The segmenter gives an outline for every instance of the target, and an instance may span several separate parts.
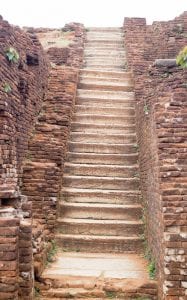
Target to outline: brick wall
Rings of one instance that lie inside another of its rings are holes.
[[[12,26],[0,17],[0,59],[1,61],[0,68],[0,152],[1,156],[0,161],[0,184],[1,188],[0,193],[0,257],[0,299],[32,299],[33,289],[32,228],[32,203],[29,203],[26,197],[21,194],[23,162],[27,154],[28,146],[28,142],[38,115],[41,109],[42,103],[47,89],[48,67],[48,62],[41,46],[35,34],[27,34],[17,27]],[[7,56],[11,46],[19,55],[18,59],[14,61],[9,60]]]
[[[159,286],[159,299],[169,299],[173,300],[186,299],[186,267],[187,259],[186,238],[187,226],[185,204],[186,191],[185,188],[185,174],[186,166],[185,154],[187,150],[187,145],[185,141],[186,119],[186,105],[187,91],[185,87],[186,77],[186,72],[174,66],[164,66],[164,62],[154,65],[155,59],[161,59],[175,58],[178,52],[187,42],[187,14],[185,13],[171,22],[156,22],[150,26],[146,26],[145,19],[125,19],[124,27],[128,64],[133,73],[135,81],[136,113],[137,132],[139,148],[139,155],[141,186],[144,208],[146,219],[146,234],[149,246],[156,261]]]
[[[49,56],[52,65],[49,77],[48,86],[48,90],[31,139],[29,141],[29,150],[24,165],[22,193],[26,194],[29,201],[32,202],[33,224],[33,239],[34,261],[34,270],[35,276],[38,280],[41,273],[46,265],[47,260],[47,256],[50,250],[51,244],[54,238],[54,233],[56,222],[57,207],[60,196],[62,185],[63,167],[67,150],[67,145],[70,129],[70,125],[75,102],[78,79],[78,72],[82,62],[83,54],[84,29],[82,25],[73,23],[64,27],[68,29],[70,28],[74,43],[74,51],[72,51],[71,43],[68,47],[62,48],[56,47],[47,47],[46,52]],[[43,36],[43,30],[39,29],[37,32],[42,39],[43,44],[51,38],[51,33],[53,42],[55,44],[54,31],[50,31],[44,30],[45,36]],[[68,56],[64,57],[64,61],[62,63],[62,56],[55,53],[65,53],[67,49]],[[59,37],[59,33],[57,29],[55,36]]]
[[[22,173],[22,163],[25,156],[29,137],[38,113],[39,113],[46,89],[47,81],[47,65],[44,53],[35,35],[30,35],[26,34],[17,27],[10,26],[8,23],[1,18],[0,21],[0,58],[1,62],[0,69],[0,125],[1,129],[0,134],[0,151],[1,155],[0,168],[1,180],[0,178],[1,190],[1,198],[14,197],[18,188],[18,181]],[[6,56],[6,53],[9,47],[13,47],[19,54],[18,62],[9,62]],[[11,91],[6,93],[6,85],[9,85]]]

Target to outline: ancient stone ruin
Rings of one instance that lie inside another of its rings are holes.
[[[187,45],[187,11],[180,16],[169,22],[155,22],[151,25],[146,25],[146,20],[141,18],[125,18],[122,28],[86,28],[80,23],[67,24],[62,29],[34,28],[19,28],[0,18],[0,171],[1,175],[0,204],[0,299],[24,300],[39,299],[47,300],[70,299],[94,299],[187,300],[187,70],[177,65],[175,59],[180,50]]]

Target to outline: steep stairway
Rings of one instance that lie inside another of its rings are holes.
[[[57,260],[45,269],[42,277],[46,285],[41,291],[43,299],[134,299],[142,296],[148,299],[156,299],[156,283],[150,280],[147,273],[147,264],[142,255],[142,244],[141,235],[143,231],[143,225],[141,220],[142,210],[140,199],[135,122],[133,83],[131,73],[127,71],[123,35],[121,28],[90,28],[87,33],[87,40],[85,44],[84,57],[85,62],[83,68],[80,72],[80,80],[78,89],[74,116],[71,128],[69,147],[63,180],[63,187],[61,200],[59,204],[59,213],[57,223],[56,241],[58,248]]]

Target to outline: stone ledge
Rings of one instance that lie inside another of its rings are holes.
[[[153,66],[158,67],[166,67],[170,68],[173,67],[177,67],[176,60],[177,59],[156,59],[153,65]]]

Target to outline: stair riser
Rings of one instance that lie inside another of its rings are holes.
[[[133,87],[132,85],[120,86],[121,85],[117,86],[111,85],[94,84],[90,83],[92,84],[86,83],[79,83],[78,86],[78,88],[83,89],[98,90],[98,89],[101,90],[106,90],[110,91],[108,90],[115,91],[124,91],[129,92],[133,91]]]
[[[109,91],[97,90],[91,91],[93,90],[88,90],[78,89],[77,92],[77,96],[86,99],[96,99],[119,100],[134,100],[134,94],[133,92],[117,91]]]
[[[87,45],[85,45],[85,51],[102,51],[104,50],[111,51],[115,50],[113,51],[117,51],[121,52],[124,51],[124,47],[120,45],[108,45],[110,44],[106,45],[96,44],[95,45],[91,44]]]
[[[82,298],[86,299],[90,299],[90,297],[105,297],[105,292],[98,289],[94,290],[85,290],[84,292],[80,292],[78,291],[71,294],[71,292],[67,290],[65,291],[61,291],[57,289],[56,291],[52,291],[52,293],[50,290],[46,291],[42,291],[42,293],[41,295],[49,297],[51,297],[51,299],[57,299],[55,300],[62,299],[71,299],[78,300]]]
[[[121,192],[120,191],[120,195],[116,193],[109,194],[105,194],[101,192],[94,193],[87,193],[85,189],[84,193],[71,193],[63,192],[61,196],[62,201],[78,203],[98,203],[117,204],[125,204],[129,205],[133,203],[133,204],[137,204],[140,203],[140,196],[132,193],[133,194],[127,195],[129,194],[125,195]]]
[[[97,155],[97,154],[90,156],[89,154],[83,153],[85,154],[75,153],[70,153],[72,152],[68,153],[68,160],[72,162],[73,163],[77,163],[81,164],[81,163],[85,164],[89,163],[90,164],[101,164],[105,165],[105,164],[109,165],[109,164],[113,165],[117,164],[121,165],[125,165],[127,166],[137,164],[138,156],[136,155],[129,157],[117,156],[107,156]]]
[[[71,174],[74,175],[95,176],[102,176],[113,177],[115,176],[120,177],[124,177],[128,178],[129,177],[133,177],[137,176],[138,172],[137,168],[127,169],[129,168],[120,168],[116,166],[114,168],[106,166],[106,167],[97,166],[92,166],[88,165],[88,166],[77,165],[72,165],[70,166],[65,166],[65,173]]]
[[[71,127],[72,132],[77,132],[92,133],[96,133],[115,134],[119,134],[123,133],[124,135],[127,134],[134,133],[135,131],[135,126],[121,127],[123,126],[115,127],[113,125],[113,127],[101,125],[102,126],[91,124],[87,124],[73,123],[72,122]]]
[[[101,125],[134,125],[135,123],[135,118],[133,117],[125,117],[127,118],[122,117],[112,116],[108,116],[102,117],[98,115],[78,115],[78,114],[74,116],[74,121],[82,124],[83,123],[87,123]]]
[[[111,64],[85,64],[85,66],[84,64],[85,68],[94,68],[99,69],[103,68],[101,69],[112,70],[126,70],[126,65],[124,64],[115,65],[115,66]]]
[[[96,115],[103,116],[104,119],[106,115],[120,116],[118,115],[122,114],[121,115],[130,117],[131,116],[135,116],[135,112],[134,108],[122,108],[122,106],[120,110],[120,108],[108,107],[102,107],[86,106],[88,107],[81,105],[76,105],[75,108],[75,113],[81,114],[92,115],[92,114]]]
[[[114,51],[112,52],[111,50],[107,51],[101,50],[103,51],[95,51],[95,53],[92,52],[94,51],[87,51],[84,57],[85,61],[93,59],[100,60],[105,60],[107,56],[108,61],[109,60],[113,60],[112,61],[114,60],[117,61],[115,60],[120,59],[126,60],[126,56],[124,52],[125,51],[121,51],[121,52],[116,50],[114,53]]]
[[[66,238],[68,239],[63,238],[63,239],[56,237],[56,241],[59,247],[67,251],[77,252],[82,251],[80,252],[100,253],[125,253],[123,252],[130,253],[141,253],[142,251],[142,243],[139,239],[134,241],[130,240],[124,241],[105,241],[103,242],[98,240],[84,241],[75,238],[73,239]]]
[[[92,75],[94,76],[88,75],[81,75],[80,78],[80,82],[83,83],[93,83],[98,82],[102,84],[102,83],[104,84],[109,83],[119,85],[132,85],[132,78],[130,76],[125,78],[117,78],[113,77],[113,78],[102,76]]]
[[[104,63],[117,65],[122,63],[126,62],[126,59],[123,57],[109,57],[111,56],[103,57],[96,57],[96,55],[93,59],[93,57],[85,57],[84,60],[86,63],[102,63],[100,64]]]
[[[143,232],[142,226],[138,224],[128,225],[112,224],[108,225],[102,224],[75,224],[63,222],[64,223],[60,222],[56,224],[58,224],[58,231],[59,233],[70,234],[94,235],[115,236],[128,236],[141,235]]]
[[[89,106],[93,106],[93,108],[111,108],[109,109],[116,108],[134,108],[134,100],[118,100],[114,99],[108,100],[107,99],[87,98],[87,99],[79,97],[80,98],[76,98],[76,105],[84,105],[85,107]]]
[[[81,177],[82,178],[75,177],[73,178],[64,176],[63,181],[63,185],[67,187],[82,188],[86,189],[87,188],[103,189],[132,190],[138,190],[139,188],[139,181],[135,179],[131,180],[119,179],[110,179],[94,178],[96,179],[86,177],[85,179]]]
[[[122,33],[122,29],[119,27],[88,27],[88,33],[93,32],[93,33],[96,32],[102,33],[103,32],[111,33],[113,32]]]
[[[83,153],[94,153],[113,154],[126,154],[131,153],[129,154],[136,153],[136,149],[133,145],[123,144],[117,145],[113,145],[107,144],[109,145],[95,144],[83,144],[69,142],[69,150],[70,152]]]
[[[59,208],[60,215],[61,217],[79,219],[85,219],[106,220],[128,220],[126,221],[139,220],[141,217],[141,208],[132,207],[130,208],[108,208],[104,207],[100,208],[88,207],[74,207],[70,205],[66,206],[60,205]]]
[[[132,78],[132,73],[128,72],[112,72],[108,71],[108,72],[106,71],[102,72],[104,71],[99,71],[89,70],[81,69],[79,74],[81,75],[79,76],[86,76],[97,77],[97,78],[101,77],[105,77],[105,78],[107,77],[108,79],[115,78],[115,79],[118,78],[121,80],[124,79],[124,80],[130,78]]]
[[[136,141],[136,136],[134,135],[102,135],[95,134],[75,133],[71,133],[70,138],[71,141],[74,142],[78,142],[95,143],[93,142],[100,143],[107,143],[112,144],[110,143],[121,144],[128,144],[135,143]]]
[[[114,46],[118,46],[118,45],[122,47],[124,46],[124,44],[123,40],[119,39],[114,40],[110,39],[111,40],[107,39],[106,40],[102,39],[89,39],[91,40],[87,40],[85,43],[85,48],[86,48],[90,46],[96,46],[98,45],[105,46],[109,45],[113,47]]]

